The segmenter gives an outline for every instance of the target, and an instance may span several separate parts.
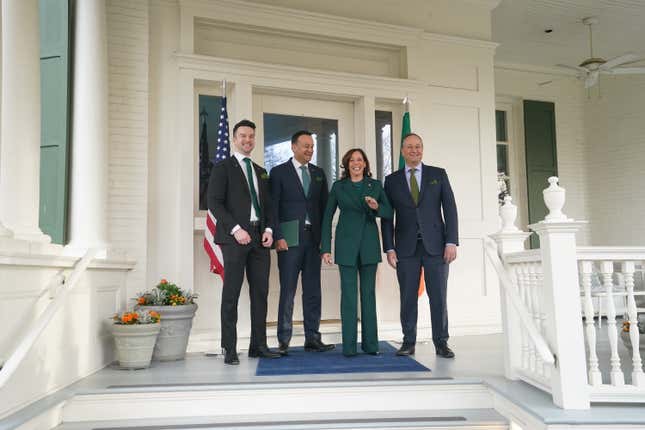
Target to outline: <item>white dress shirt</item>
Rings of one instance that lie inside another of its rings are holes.
[[[247,172],[246,163],[243,159],[247,158],[251,159],[251,157],[245,155],[234,150],[233,155],[238,161],[243,174],[247,182],[247,187],[249,182]],[[260,198],[258,184],[257,175],[252,165],[251,171],[253,183],[255,188],[258,200],[258,204],[260,204],[259,199]],[[254,206],[251,201],[251,206],[250,221],[253,222],[259,221],[259,218]],[[233,234],[242,227],[238,224],[231,230],[231,234]],[[267,227],[265,230],[267,232],[272,233],[272,229]],[[250,195],[250,188],[249,193]]]

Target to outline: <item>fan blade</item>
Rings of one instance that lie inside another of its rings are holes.
[[[607,72],[613,74],[641,74],[645,73],[645,67],[624,67],[620,68],[614,68]]]
[[[576,66],[572,66],[561,64],[556,64],[556,67],[564,68],[570,70],[574,70],[578,72],[587,73],[588,71],[588,70],[582,67]]]
[[[584,84],[585,88],[590,88],[594,86],[598,81],[599,72],[597,71],[592,71],[585,80]]]
[[[599,66],[599,69],[604,70],[610,69],[623,64],[632,62],[637,61],[642,58],[642,57],[632,53],[629,53],[622,55],[609,60],[603,64]]]

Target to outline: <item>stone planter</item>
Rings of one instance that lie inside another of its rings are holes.
[[[620,335],[621,338],[626,348],[631,351],[632,350],[632,346],[629,333],[621,330]],[[640,333],[639,344],[639,350],[642,356],[645,352],[645,333]]]
[[[149,366],[151,361],[153,351],[161,326],[158,322],[153,324],[133,324],[129,325],[119,324],[111,324],[111,330],[114,337],[119,365],[124,368],[133,369],[145,368]]]
[[[143,311],[155,311],[159,313],[161,317],[161,330],[155,346],[152,359],[162,361],[168,361],[181,360],[185,358],[188,341],[194,315],[197,308],[197,304],[191,304],[187,305],[167,306],[138,306]]]

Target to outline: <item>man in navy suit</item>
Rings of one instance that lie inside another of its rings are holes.
[[[309,131],[302,130],[295,133],[291,140],[293,157],[286,162],[272,169],[270,177],[271,192],[276,224],[274,234],[276,241],[275,246],[278,253],[278,263],[280,275],[280,294],[277,333],[280,353],[287,356],[293,330],[292,324],[294,300],[299,275],[302,273],[302,293],[305,339],[304,350],[320,352],[333,349],[335,345],[323,344],[319,330],[321,314],[321,266],[320,249],[322,217],[326,206],[328,195],[327,181],[323,170],[310,163],[314,149],[313,137]],[[296,220],[298,224],[298,245],[289,247],[281,229],[281,223]]]
[[[396,355],[413,355],[415,350],[418,308],[418,291],[421,268],[424,269],[426,289],[430,302],[432,335],[437,355],[451,359],[455,355],[448,345],[447,288],[449,265],[457,257],[458,233],[458,216],[454,196],[445,170],[437,167],[422,165],[423,143],[419,135],[412,132],[403,138],[401,152],[406,164],[404,168],[392,173],[385,178],[384,190],[395,211],[396,226],[391,219],[382,219],[381,226],[384,250],[387,254],[388,263],[396,269],[400,290],[400,316],[403,334],[403,343]]]

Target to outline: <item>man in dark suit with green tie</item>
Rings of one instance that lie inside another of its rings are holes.
[[[239,365],[237,353],[237,312],[239,296],[246,271],[249,288],[251,311],[251,334],[248,355],[254,357],[279,358],[279,354],[268,349],[266,339],[266,320],[269,283],[270,255],[269,250],[273,242],[273,231],[274,225],[269,188],[269,178],[264,168],[252,162],[250,155],[255,146],[255,124],[248,120],[243,120],[234,125],[233,138],[234,151],[232,156],[214,166],[211,175],[207,194],[208,208],[217,220],[217,227],[214,241],[221,246],[225,273],[222,293],[221,314],[221,345],[225,352],[225,364]]]
[[[419,135],[410,132],[402,141],[401,153],[405,160],[405,167],[385,177],[384,190],[395,212],[396,224],[390,219],[383,219],[381,226],[384,250],[387,254],[388,263],[397,271],[401,301],[400,316],[403,334],[403,343],[396,355],[413,355],[416,350],[418,290],[421,270],[423,266],[426,288],[430,303],[433,342],[438,356],[451,359],[455,355],[448,345],[447,284],[450,263],[457,257],[458,233],[458,220],[457,209],[452,189],[445,169],[422,164],[423,142]]]
[[[293,305],[299,277],[301,274],[303,316],[305,340],[304,347],[306,351],[321,352],[333,349],[335,345],[322,343],[319,329],[321,314],[321,268],[320,249],[322,216],[326,206],[328,195],[328,186],[324,171],[310,162],[314,153],[314,142],[311,132],[302,130],[295,133],[291,140],[292,158],[272,169],[270,179],[274,216],[276,223],[274,234],[280,274],[280,294],[277,333],[280,354],[287,355],[293,331]]]

